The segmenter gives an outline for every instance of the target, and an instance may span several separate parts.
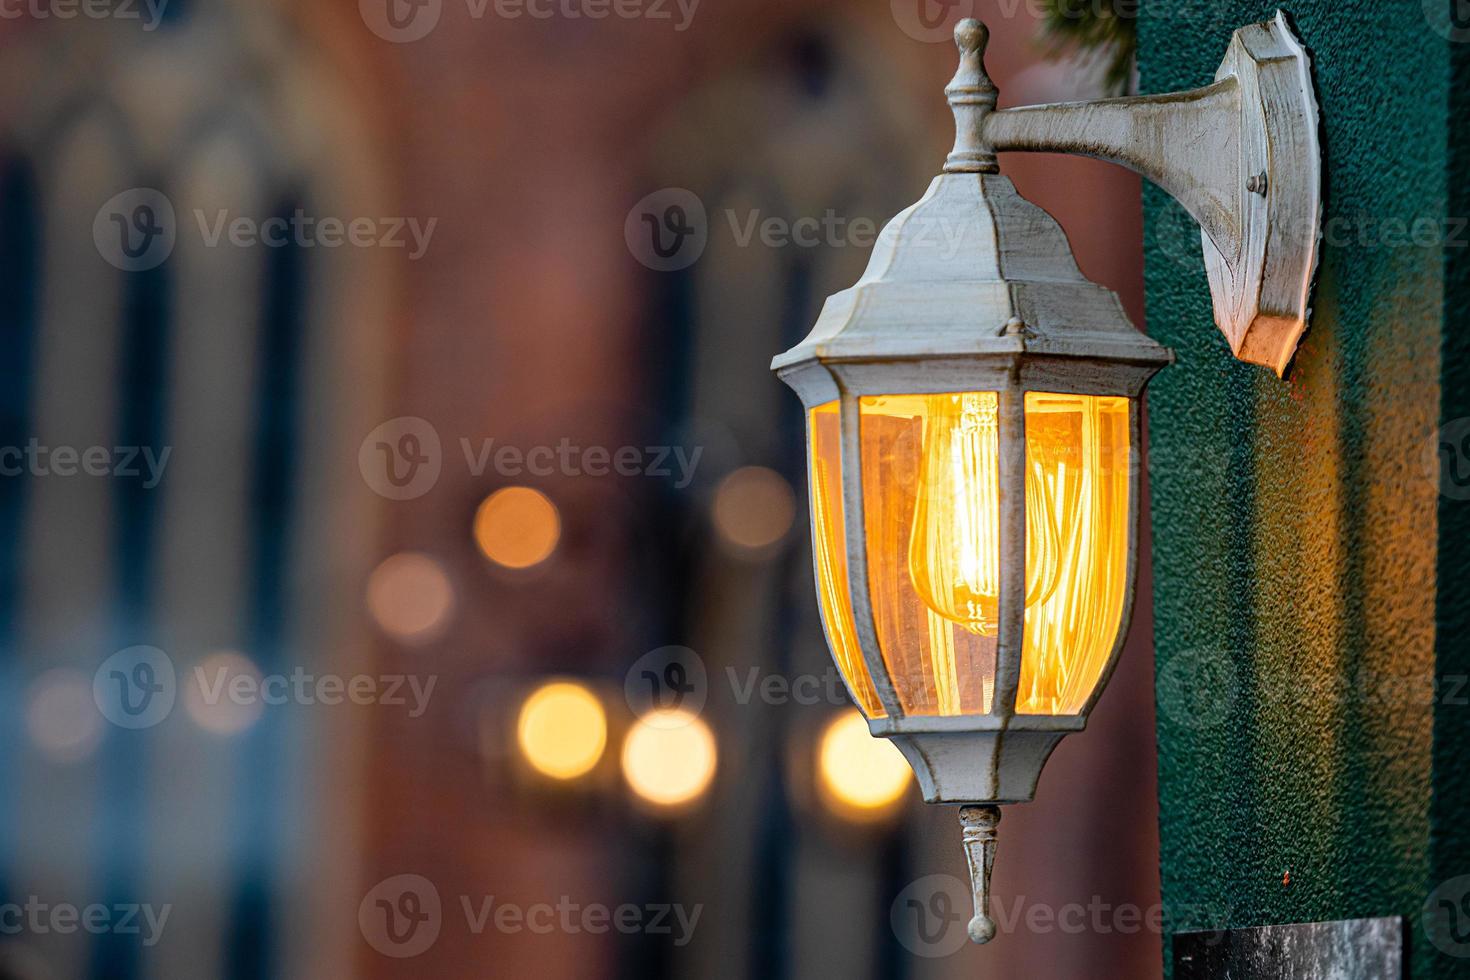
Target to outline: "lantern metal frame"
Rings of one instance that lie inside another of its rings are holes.
[[[772,368],[799,396],[806,411],[837,402],[847,599],[859,650],[884,716],[868,719],[871,734],[891,739],[912,765],[927,802],[958,804],[976,900],[970,938],[983,943],[995,935],[987,900],[1001,805],[1032,800],[1044,764],[1064,735],[1081,730],[1114,671],[1131,619],[1137,571],[1142,391],[1174,354],[1133,328],[1114,293],[1083,278],[1060,226],[998,173],[997,150],[1031,150],[1089,155],[1131,166],[1173,194],[1199,222],[1218,324],[1237,357],[1284,372],[1309,318],[1321,216],[1317,109],[1305,50],[1280,15],[1237,31],[1215,83],[1194,92],[996,111],[997,90],[983,71],[984,26],[967,18],[954,29],[961,65],[946,91],[956,122],[956,145],[924,197],[884,227],[860,281],[829,298],[808,338],[773,360]],[[860,408],[864,395],[978,392],[997,393],[1000,582],[993,693],[987,714],[907,715],[880,648],[868,576]],[[1026,559],[1026,393],[1033,392],[1127,397],[1129,444],[1127,555],[1121,619],[1101,674],[1079,711],[1065,715],[1017,714],[1016,703],[1024,647]],[[935,228],[963,233],[948,252],[935,246]]]
[[[884,362],[835,356],[803,357],[777,373],[800,394],[806,412],[835,400],[839,405],[842,506],[848,580],[845,587],[866,672],[885,715],[867,720],[872,735],[890,738],[913,766],[926,803],[1018,803],[1032,800],[1045,761],[1064,735],[1080,730],[1114,670],[1130,620],[1135,591],[1141,432],[1139,397],[1150,375],[1174,360],[1170,352],[1138,333],[1130,355],[1107,349],[1093,354],[1049,355],[1036,352],[1038,333],[1007,310],[998,336],[976,338],[976,353],[956,356],[943,342],[916,342],[902,361]],[[936,394],[963,391],[995,391],[998,397],[1000,586],[994,690],[988,714],[916,715],[906,713],[879,646],[867,570],[859,406],[864,395]],[[1079,712],[1066,715],[1017,714],[1015,707],[1024,639],[1025,507],[1025,395],[1030,392],[1126,397],[1129,401],[1129,469],[1128,542],[1122,612],[1117,636],[1098,681]],[[1101,298],[1115,296],[1094,286]]]

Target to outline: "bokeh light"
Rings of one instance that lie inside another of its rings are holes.
[[[866,720],[854,711],[838,715],[826,725],[819,739],[817,766],[821,797],[831,810],[844,817],[861,819],[878,817],[886,813],[902,798],[912,779],[912,770],[897,748],[888,740],[870,735]]]
[[[715,526],[725,541],[744,551],[757,552],[770,548],[790,531],[795,515],[795,496],[787,480],[770,468],[749,466],[732,471],[721,483],[716,492],[713,515]]]
[[[33,743],[42,754],[53,761],[65,763],[79,762],[90,756],[101,739],[104,720],[94,701],[92,679],[78,670],[54,669],[42,674],[32,683],[27,694],[25,710],[26,729]]]
[[[480,504],[475,515],[473,531],[475,540],[482,553],[491,561],[506,568],[523,569],[539,564],[548,558],[556,548],[561,530],[558,509],[546,495],[532,488],[518,486],[504,488],[493,493]]]
[[[237,734],[251,727],[260,717],[264,709],[261,688],[262,674],[251,659],[235,651],[221,651],[206,656],[185,676],[183,699],[187,714],[202,729],[213,734],[225,736]],[[236,679],[249,678],[244,685]]]
[[[709,727],[695,715],[681,709],[660,709],[641,717],[630,730],[624,743],[622,754],[623,771],[629,786],[643,800],[658,807],[675,808],[692,803],[705,793],[713,780],[717,764],[717,749],[715,739]]]
[[[366,598],[370,613],[382,630],[402,642],[421,643],[432,639],[440,633],[447,622],[454,604],[453,588],[447,575],[437,561],[427,555],[416,552],[403,552],[389,557],[379,564],[368,579]]]
[[[517,720],[517,740],[522,754],[533,769],[554,779],[571,780],[590,772],[602,757],[607,743],[607,719],[602,703],[585,685],[571,681],[553,681],[538,687],[523,703]]]

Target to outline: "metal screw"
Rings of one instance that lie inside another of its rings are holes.
[[[1256,193],[1264,196],[1267,191],[1267,175],[1263,172],[1261,174],[1249,177],[1246,184],[1246,189],[1250,192]]]

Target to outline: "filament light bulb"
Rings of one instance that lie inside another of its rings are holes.
[[[909,573],[917,594],[933,612],[975,634],[992,635],[997,626],[1000,584],[1000,532],[998,398],[993,391],[928,396],[916,506],[908,554]],[[1026,480],[1027,607],[1046,600],[1056,588],[1060,570],[1057,523],[1050,482],[1043,478]]]

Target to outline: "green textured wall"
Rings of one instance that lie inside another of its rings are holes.
[[[1212,320],[1196,229],[1176,204],[1152,187],[1145,198],[1148,331],[1180,355],[1151,387],[1150,407],[1163,896],[1176,922],[1233,927],[1384,915],[1410,915],[1413,977],[1470,976],[1470,961],[1443,954],[1424,933],[1418,912],[1436,885],[1466,872],[1470,785],[1466,708],[1452,678],[1470,672],[1470,579],[1462,552],[1470,542],[1470,502],[1442,496],[1432,466],[1440,423],[1470,414],[1470,382],[1462,311],[1470,297],[1462,258],[1470,233],[1446,215],[1468,215],[1464,138],[1450,121],[1466,117],[1466,48],[1433,29],[1421,0],[1301,0],[1286,10],[1313,55],[1325,146],[1327,228],[1312,325],[1287,382],[1232,359]],[[1273,14],[1273,5],[1210,0],[1144,0],[1140,28],[1142,92],[1190,88],[1211,81],[1234,27]]]

